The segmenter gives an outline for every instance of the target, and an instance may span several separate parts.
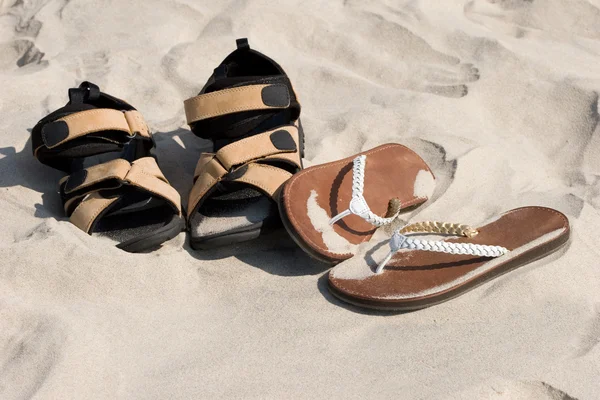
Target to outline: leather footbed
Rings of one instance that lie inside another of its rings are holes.
[[[375,227],[356,215],[350,215],[329,228],[328,219],[348,208],[352,195],[353,159],[362,154],[367,156],[365,169],[364,196],[373,213],[382,216],[386,214],[390,200],[395,198],[401,201],[402,210],[407,211],[425,202],[433,188],[434,176],[427,164],[416,153],[404,146],[397,144],[387,144],[341,160],[307,168],[290,178],[283,187],[280,197],[279,209],[282,220],[288,232],[301,248],[314,258],[329,263],[337,263],[352,257],[353,251],[331,248],[326,243],[325,235],[334,236],[336,242],[343,242],[352,247],[369,240],[375,231]],[[321,210],[321,218],[309,216],[309,207],[313,207],[313,213]]]
[[[568,219],[561,213],[552,209],[541,207],[523,207],[506,212],[497,219],[477,229],[479,233],[471,238],[448,238],[447,242],[495,245],[506,247],[510,252],[496,259],[466,255],[457,255],[419,250],[404,250],[396,253],[380,274],[374,273],[377,263],[382,260],[389,248],[388,239],[374,240],[365,245],[366,251],[345,262],[339,264],[329,272],[329,290],[337,297],[349,303],[368,308],[396,310],[413,310],[427,307],[449,300],[498,276],[543,257],[557,250],[568,241],[570,233]]]

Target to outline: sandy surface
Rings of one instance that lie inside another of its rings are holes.
[[[600,395],[600,136],[598,101],[600,86],[600,0],[535,0],[415,1],[316,0],[246,1],[138,0],[0,0],[0,399],[20,399],[365,398],[421,399],[438,398],[467,399],[597,399]],[[111,241],[87,236],[64,219],[56,184],[62,174],[38,163],[31,155],[29,131],[41,116],[66,103],[66,89],[88,79],[139,108],[156,133],[160,163],[171,182],[187,199],[195,163],[205,144],[185,127],[182,100],[197,93],[215,66],[233,49],[235,37],[249,37],[251,45],[280,61],[290,75],[302,101],[308,165],[334,160],[386,142],[400,142],[419,152],[439,177],[435,200],[419,217],[474,223],[521,205],[549,205],[569,215],[573,229],[573,243],[560,255],[516,271],[445,304],[409,314],[391,315],[364,312],[337,302],[326,291],[324,275],[328,267],[311,260],[283,234],[232,248],[202,252],[191,251],[183,233],[153,254],[127,254],[113,247]]]

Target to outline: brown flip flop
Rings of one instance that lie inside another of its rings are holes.
[[[334,267],[329,273],[329,288],[332,294],[344,301],[361,307],[394,310],[414,310],[427,307],[446,301],[516,268],[546,256],[557,250],[568,241],[570,234],[569,220],[561,213],[553,209],[541,207],[524,207],[509,211],[492,221],[478,228],[474,228],[464,225],[433,222],[425,222],[408,225],[398,230],[389,238],[380,230],[370,243],[366,244],[361,254]],[[415,233],[433,233],[462,236],[456,239],[438,240],[421,240],[408,236]]]
[[[302,249],[316,259],[330,263],[337,263],[352,257],[355,253],[359,244],[370,240],[377,227],[391,223],[398,216],[399,212],[424,203],[432,194],[435,180],[433,174],[427,164],[416,153],[404,146],[397,144],[386,144],[348,158],[308,168],[291,177],[283,186],[279,199],[279,209],[282,220],[288,232]]]

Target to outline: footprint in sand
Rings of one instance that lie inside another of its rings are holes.
[[[533,31],[542,31],[555,37],[570,36],[574,35],[592,39],[600,39],[600,9],[584,0],[548,0],[544,1],[532,0],[474,0],[467,3],[464,8],[465,15],[472,21],[485,26],[494,31],[499,31],[518,38],[523,37]]]
[[[517,56],[494,40],[458,36],[450,39],[470,54],[475,54],[475,60],[486,73],[486,78],[495,84],[482,86],[480,102],[485,119],[502,143],[502,149],[523,162],[512,178],[511,185],[524,196],[521,200],[551,207],[559,206],[572,215],[578,215],[584,205],[580,199],[593,198],[594,194],[589,188],[594,176],[600,175],[597,156],[600,145],[597,135],[600,131],[599,94],[573,79],[557,78],[550,69],[543,68]]]
[[[24,36],[32,38],[36,38],[43,24],[40,21],[35,19],[36,14],[51,0],[30,0],[26,1],[18,0],[0,0],[0,16],[7,15],[14,17],[16,22],[13,30],[20,36]]]
[[[23,310],[7,304],[0,304],[0,399],[31,399],[43,384],[60,356],[61,348],[65,340],[64,332],[48,317],[30,314]]]
[[[0,59],[0,71],[8,71],[23,67],[30,64],[38,64],[42,61],[44,54],[31,41],[22,39],[0,43],[0,53],[2,56]]]
[[[178,44],[172,47],[169,51],[161,60],[161,68],[163,75],[182,95],[187,96],[194,95],[190,88],[194,88],[198,87],[199,83],[185,78],[180,71],[180,62],[185,59],[186,54],[189,50],[190,43],[181,43],[183,44]]]
[[[202,51],[202,47],[195,47],[205,38],[220,38],[230,36],[233,30],[233,21],[232,17],[228,15],[232,12],[228,6],[224,11],[212,17],[203,28],[195,42],[190,42],[175,44],[161,60],[161,67],[164,77],[174,85],[183,96],[189,96],[197,93],[201,82],[197,81],[198,77],[194,75],[194,79],[190,79],[182,74],[180,70],[181,64],[189,64],[189,60],[190,52]],[[198,88],[194,90],[190,91],[190,88]]]
[[[372,7],[353,2],[347,2],[342,11],[345,18],[334,18],[329,24],[317,23],[311,20],[306,22],[312,29],[309,34],[297,31],[304,23],[289,24],[290,28],[284,31],[290,36],[289,41],[302,50],[338,66],[342,69],[382,86],[436,94],[441,96],[457,98],[465,96],[468,92],[467,83],[479,80],[479,71],[473,65],[461,63],[459,58],[436,50],[421,36],[405,27],[405,20],[418,19],[418,17],[406,16],[397,17]]]
[[[78,80],[89,80],[95,82],[99,82],[103,77],[107,75],[110,70],[109,61],[109,54],[102,51],[87,53],[80,54],[76,56],[70,56],[67,58],[59,57],[58,59],[64,67],[66,69],[75,73]]]
[[[38,49],[33,41],[38,35],[42,26],[41,22],[35,19],[36,15],[49,0],[33,0],[29,1],[15,0],[0,0],[0,17],[5,16],[12,17],[11,22],[4,28],[14,30],[14,36],[19,39],[10,41],[0,42],[0,53],[3,57],[0,61],[0,71],[7,71],[22,67],[31,64],[41,64],[44,53]]]

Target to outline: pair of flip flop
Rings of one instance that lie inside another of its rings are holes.
[[[300,106],[291,83],[283,69],[274,61],[249,47],[247,39],[237,39],[237,48],[216,68],[199,95],[184,102],[187,119],[193,133],[213,142],[213,152],[201,154],[194,175],[194,182],[189,197],[187,219],[191,246],[196,249],[204,249],[246,241],[281,225],[275,200],[282,184],[302,168],[304,140],[302,127],[299,120]],[[154,248],[177,235],[186,225],[179,195],[161,172],[154,154],[155,143],[141,113],[124,101],[102,92],[93,83],[85,82],[77,88],[69,89],[69,103],[44,118],[32,129],[32,144],[34,156],[42,163],[69,173],[59,184],[65,212],[75,226],[90,234],[107,236],[118,242],[117,247],[130,252],[138,252]]]
[[[328,274],[328,286],[331,293],[343,301],[365,308],[407,311],[428,307],[448,300],[500,275],[552,253],[568,242],[570,233],[569,222],[562,213],[546,207],[526,207],[510,210],[477,227],[456,223],[430,222],[403,223],[399,214],[409,207],[417,207],[426,200],[433,187],[433,175],[425,162],[409,149],[398,144],[387,144],[343,160],[308,168],[297,174],[284,184],[280,198],[280,211],[286,229],[302,249],[315,258],[336,265]],[[435,240],[415,238],[416,234],[446,236]]]

